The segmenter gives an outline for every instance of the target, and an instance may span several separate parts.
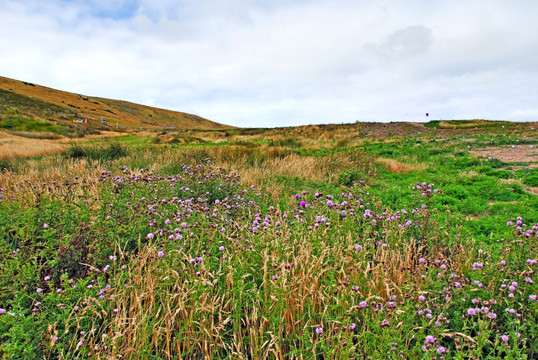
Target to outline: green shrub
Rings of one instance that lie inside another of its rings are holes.
[[[111,143],[106,146],[102,147],[98,145],[87,146],[73,145],[66,151],[65,155],[70,158],[85,158],[91,160],[100,160],[102,161],[118,159],[127,155],[127,150],[125,146],[117,143]]]
[[[538,172],[532,172],[534,173],[530,173],[527,177],[526,175],[522,180],[523,184],[534,187],[538,187]]]
[[[356,182],[364,179],[365,177],[363,173],[358,169],[351,168],[353,169],[348,169],[338,174],[338,184],[346,186],[352,186],[354,182]]]
[[[15,168],[12,160],[3,158],[0,158],[0,172],[3,171],[13,171]]]

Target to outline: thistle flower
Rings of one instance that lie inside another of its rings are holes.
[[[467,314],[471,316],[476,315],[476,310],[472,308],[470,308],[467,310]]]

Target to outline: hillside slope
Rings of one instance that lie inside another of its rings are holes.
[[[16,80],[0,76],[0,115],[15,114],[43,120],[65,123],[73,123],[73,120],[88,118],[88,123],[83,125],[95,129],[104,127],[101,123],[102,118],[112,126],[117,126],[125,128],[136,128],[155,129],[164,128],[187,129],[224,129],[232,127],[211,121],[196,115],[156,108],[118,100],[107,99],[82,95],[54,89],[23,81]]]

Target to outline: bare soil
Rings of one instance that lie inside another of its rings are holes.
[[[477,150],[471,150],[469,151],[472,155],[482,157],[491,157],[502,161],[508,163],[524,162],[529,164],[530,167],[538,167],[538,147],[531,145],[516,145],[518,146],[506,147],[493,147]]]

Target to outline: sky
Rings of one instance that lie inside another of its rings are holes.
[[[195,114],[220,123],[242,127],[273,127],[331,123],[419,121],[442,119],[482,119],[538,122],[538,0],[526,0],[229,0],[0,0],[0,75],[80,94],[116,99]]]

